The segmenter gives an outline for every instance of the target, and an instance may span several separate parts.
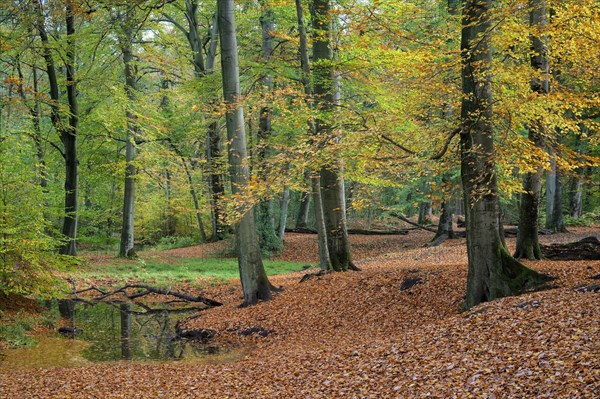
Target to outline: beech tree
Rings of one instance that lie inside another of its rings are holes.
[[[521,264],[510,255],[504,241],[500,221],[500,213],[496,171],[496,155],[494,144],[492,101],[492,55],[491,36],[493,31],[491,22],[492,0],[467,0],[463,4],[461,49],[462,61],[462,86],[463,96],[461,110],[461,175],[464,191],[467,232],[468,275],[465,307],[470,308],[482,302],[519,293],[548,279],[547,277]]]
[[[246,145],[246,138],[243,107],[241,101],[238,60],[238,53],[233,0],[217,0],[217,10],[221,52],[221,64],[223,84],[223,94],[227,107],[226,118],[228,145],[228,156],[230,167],[232,194],[236,196],[244,195],[249,183],[248,159]],[[243,306],[255,305],[258,300],[269,300],[271,296],[271,285],[267,277],[263,266],[253,210],[242,208],[240,212],[240,218],[236,225],[236,248],[240,275],[244,297]]]
[[[332,29],[332,19],[331,6],[329,0],[314,0],[312,7],[312,23],[314,31],[313,51],[314,73],[313,77],[314,87],[314,100],[316,105],[317,115],[315,122],[316,137],[326,145],[332,140],[333,127],[332,123],[335,103],[339,95],[339,87],[333,66],[333,53],[331,41]],[[323,165],[320,169],[320,190],[331,268],[336,271],[344,271],[355,267],[352,263],[347,230],[346,209],[343,178],[339,159],[333,159],[327,165]]]
[[[50,41],[46,25],[46,16],[41,2],[35,1],[35,8],[37,16],[36,21],[36,27],[43,46],[42,54],[45,62],[45,66],[49,87],[49,96],[51,100],[51,121],[60,138],[63,145],[62,155],[65,163],[65,181],[64,185],[65,193],[64,208],[65,214],[63,221],[62,234],[67,240],[60,250],[60,254],[76,255],[76,246],[78,211],[78,188],[79,173],[78,169],[79,161],[77,155],[77,144],[79,116],[77,97],[77,82],[75,78],[75,46],[73,37],[75,33],[74,12],[74,5],[69,0],[65,4],[65,14],[67,41],[67,46],[64,59],[64,69],[66,77],[65,84],[65,90],[67,94],[68,114],[61,112],[61,91],[57,70],[57,66]]]
[[[519,222],[515,255],[518,259],[523,257],[532,260],[542,258],[538,237],[538,213],[543,171],[541,165],[534,165],[534,171],[523,174],[523,191],[521,198],[519,212]],[[531,36],[531,46],[532,50],[531,61],[531,66],[535,74],[530,83],[532,91],[543,96],[549,94],[549,68],[547,44],[547,38],[540,34]],[[544,0],[530,0],[530,25],[536,31],[543,31],[547,25],[547,8]],[[545,147],[546,134],[545,122],[542,117],[530,122],[529,129],[529,140],[542,151]]]

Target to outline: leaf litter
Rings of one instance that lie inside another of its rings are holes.
[[[412,232],[402,237],[353,236],[354,258],[363,271],[328,274],[300,283],[301,277],[311,270],[271,277],[272,282],[285,288],[270,301],[248,308],[239,308],[241,290],[236,282],[208,287],[201,293],[226,304],[221,307],[208,310],[188,322],[184,328],[215,330],[213,344],[249,349],[244,357],[234,362],[224,364],[154,363],[104,363],[69,369],[64,368],[0,371],[0,397],[17,398],[424,398],[600,398],[600,297],[597,291],[575,291],[576,286],[595,284],[593,277],[600,273],[600,261],[526,262],[532,267],[559,278],[559,288],[488,302],[463,313],[461,309],[466,283],[466,257],[463,240],[451,240],[436,248],[420,248],[431,238],[428,232]],[[316,246],[315,237],[308,235],[289,235],[282,258],[302,262],[314,261]],[[576,233],[541,237],[544,243],[577,240],[576,235],[590,234],[590,230],[578,229]],[[419,283],[401,291],[402,284],[409,279],[419,279]]]

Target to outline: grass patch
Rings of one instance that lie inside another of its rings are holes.
[[[183,258],[169,263],[163,261],[151,260],[122,261],[105,265],[95,265],[82,272],[83,277],[115,279],[125,281],[135,280],[165,286],[178,282],[192,283],[199,278],[221,281],[239,278],[237,259],[202,258],[187,259]],[[268,275],[284,274],[294,271],[303,270],[304,263],[265,260],[263,262]]]
[[[32,347],[37,343],[34,339],[27,335],[34,327],[36,321],[34,317],[21,311],[15,315],[6,318],[0,310],[0,340],[6,343],[9,348],[26,347]]]

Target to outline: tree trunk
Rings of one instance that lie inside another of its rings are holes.
[[[300,192],[299,209],[296,221],[296,228],[308,228],[308,221],[310,205],[310,190]],[[305,171],[304,176],[304,181],[310,181],[310,173],[307,171]]]
[[[333,54],[331,43],[331,8],[328,0],[314,0],[311,11],[315,38],[313,44],[314,78],[314,101],[319,112],[319,118],[315,120],[315,131],[317,137],[324,137],[332,132],[331,120],[339,88],[335,73],[332,66]],[[336,271],[345,271],[354,267],[351,260],[350,247],[347,234],[345,200],[343,191],[344,185],[343,179],[340,174],[339,160],[335,160],[329,165],[322,166],[320,170],[321,196],[330,259],[332,269]]]
[[[63,221],[62,233],[67,242],[59,249],[61,254],[76,256],[76,244],[78,213],[77,203],[78,195],[78,167],[77,150],[78,116],[77,95],[75,75],[75,46],[73,36],[75,32],[73,8],[71,2],[67,1],[65,8],[66,14],[67,36],[67,46],[65,62],[66,80],[66,88],[69,111],[68,121],[64,121],[60,111],[60,92],[56,70],[56,66],[52,56],[41,4],[36,2],[37,22],[37,29],[44,48],[42,55],[45,61],[51,101],[51,121],[61,140],[64,150],[62,154],[65,161],[65,196],[64,207],[65,215]]]
[[[318,246],[321,270],[326,271],[331,270],[330,254],[328,244],[321,193],[320,176],[310,176],[311,183],[315,220],[318,236]],[[308,104],[312,111],[313,89],[309,79],[311,75],[309,61],[306,27],[301,0],[295,0],[299,34],[299,49],[301,65],[301,79]],[[310,116],[308,120],[309,133],[312,140],[317,135],[316,123]]]
[[[543,170],[540,165],[535,172],[525,174],[523,178],[523,192],[521,196],[519,219],[519,228],[517,237],[515,258],[526,258],[530,260],[539,260],[543,257],[540,248],[538,236],[538,214]],[[531,57],[531,65],[535,72],[543,77],[534,77],[530,84],[531,90],[539,95],[546,96],[549,92],[549,67],[546,36],[531,36],[533,53]],[[546,4],[544,0],[531,0],[530,25],[534,30],[544,31],[547,25]],[[529,139],[537,148],[545,149],[545,142],[546,128],[543,120],[539,119],[531,122],[529,129]]]
[[[191,173],[187,165],[187,163],[184,157],[180,157],[183,166],[187,177],[189,186],[190,194],[192,198],[194,205],[195,212],[198,225],[198,231],[203,242],[206,242],[207,238],[204,226],[202,219],[198,198],[193,181]]]
[[[262,250],[269,254],[281,250],[282,246],[282,242],[276,231],[274,210],[272,198],[268,198],[261,201],[257,210],[257,226]],[[261,164],[260,169],[261,178],[265,180],[266,176],[269,172],[265,167],[265,160],[271,151],[268,142],[272,134],[271,117],[272,110],[268,103],[260,107],[259,114],[259,123],[257,135],[257,152],[256,161]],[[265,65],[268,66],[274,50],[273,35],[275,28],[273,12],[265,2],[261,0],[261,5],[263,10],[260,20],[262,35],[262,58]],[[264,91],[263,96],[269,96],[273,85],[271,74],[265,73],[261,78]]]
[[[492,0],[467,0],[463,3],[462,34],[461,44],[462,56],[462,87],[463,97],[461,111],[461,172],[466,208],[468,271],[467,289],[465,307],[470,308],[482,302],[518,293],[544,280],[544,276],[526,267],[511,257],[500,235],[500,214],[496,175],[495,154],[492,123],[492,77],[491,16]]]
[[[554,206],[556,186],[556,160],[554,156],[553,151],[549,148],[550,162],[550,169],[546,173],[546,222],[545,227],[549,230],[551,227],[553,210]]]
[[[290,196],[290,191],[289,187],[284,187],[284,192],[283,192],[280,204],[280,215],[278,233],[279,238],[283,243],[287,221],[288,211]]]
[[[453,226],[452,221],[452,208],[450,204],[449,200],[443,200],[441,206],[441,212],[438,224],[438,228],[436,233],[434,237],[427,246],[436,246],[440,244],[447,239],[454,238]]]
[[[228,154],[232,185],[232,194],[237,195],[243,195],[247,188],[249,180],[249,173],[247,162],[246,138],[243,109],[240,103],[240,91],[237,42],[234,13],[234,0],[219,0],[217,3],[221,50],[221,59],[224,99],[228,105],[226,116],[227,132],[229,147]],[[271,286],[264,270],[252,209],[242,209],[243,216],[237,224],[236,233],[239,271],[244,295],[243,306],[255,305],[259,299],[266,300],[271,299]]]
[[[125,178],[123,204],[123,219],[121,233],[119,256],[121,257],[132,258],[136,256],[134,241],[135,186],[136,167],[134,162],[136,154],[136,140],[139,136],[139,126],[137,122],[137,116],[132,110],[136,99],[137,81],[137,68],[133,62],[132,43],[134,34],[133,27],[129,26],[131,22],[128,16],[126,17],[124,33],[124,39],[121,43],[125,75],[125,89],[129,103],[126,112],[127,125],[125,155]]]

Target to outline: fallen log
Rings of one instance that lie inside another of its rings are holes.
[[[404,235],[408,234],[409,230],[404,229],[400,230],[378,230],[356,229],[347,229],[348,234],[365,235]],[[311,234],[317,234],[317,231],[312,229],[306,228],[286,228],[285,232],[288,233]]]
[[[541,245],[542,252],[545,258],[552,260],[600,260],[600,242],[596,236],[589,236],[579,241],[570,243],[562,244]]]
[[[518,233],[518,227],[505,227],[504,229],[504,233],[505,237],[516,237]],[[554,233],[550,230],[544,229],[538,229],[538,235],[550,235]]]
[[[399,219],[403,221],[420,229],[436,233],[437,229],[433,227],[424,226],[417,223],[413,222],[407,218],[399,214],[395,213],[391,213],[390,215]]]
[[[95,297],[89,298],[94,301],[101,301],[115,295],[120,294],[130,300],[137,299],[147,295],[153,294],[169,296],[188,302],[198,303],[199,302],[211,307],[221,306],[223,303],[201,296],[194,296],[167,289],[162,289],[143,284],[129,284],[111,291],[105,291],[94,286],[85,289],[74,291],[73,294],[76,298],[78,294],[94,291],[101,295]],[[134,289],[138,291],[131,293],[128,291]]]

